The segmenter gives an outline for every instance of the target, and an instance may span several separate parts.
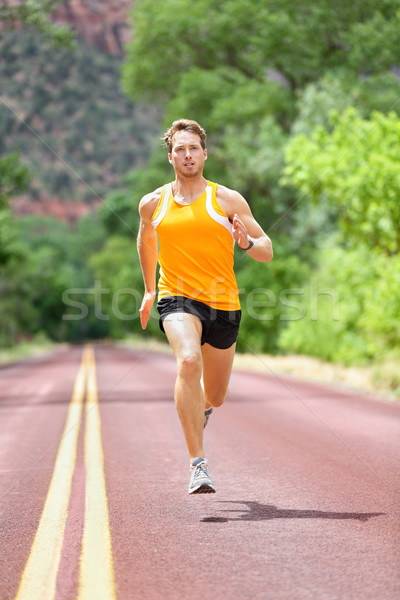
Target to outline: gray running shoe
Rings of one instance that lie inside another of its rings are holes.
[[[198,457],[193,460],[191,466],[191,472],[189,488],[189,494],[194,494],[215,493],[216,491],[210,476],[209,469],[206,459]]]
[[[204,424],[203,428],[204,430],[208,422],[209,418],[213,411],[213,407],[208,408],[210,409],[205,410],[204,415]]]

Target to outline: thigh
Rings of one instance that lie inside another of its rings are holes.
[[[169,314],[164,318],[163,325],[168,341],[174,353],[177,358],[191,354],[200,354],[202,330],[202,324],[199,318],[195,315],[183,312],[181,313],[174,312]]]
[[[225,397],[228,390],[230,377],[232,369],[236,345],[236,342],[226,349],[218,349],[206,343],[202,346],[203,370],[203,379],[205,395],[211,399],[214,395]]]

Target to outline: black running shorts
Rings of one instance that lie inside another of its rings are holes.
[[[200,320],[202,324],[202,333],[201,344],[207,343],[216,348],[222,349],[226,349],[236,342],[238,335],[241,316],[241,310],[226,311],[212,308],[205,304],[199,301],[181,296],[172,296],[162,298],[157,304],[157,309],[160,315],[159,326],[164,333],[163,321],[168,314],[175,313],[188,313],[196,315]]]

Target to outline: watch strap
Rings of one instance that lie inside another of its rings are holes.
[[[245,251],[248,251],[249,250],[254,246],[254,242],[252,238],[249,236],[248,235],[248,240],[249,244],[248,247],[245,248],[241,248]]]

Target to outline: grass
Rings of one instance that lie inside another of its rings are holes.
[[[4,365],[10,363],[45,354],[54,348],[60,348],[61,344],[56,344],[47,339],[44,335],[39,334],[32,339],[26,340],[22,340],[10,348],[4,348],[0,349],[0,365]]]
[[[274,375],[286,375],[308,381],[341,386],[355,391],[382,396],[393,399],[400,400],[400,361],[395,357],[390,357],[379,363],[375,363],[365,367],[346,367],[336,364],[329,363],[316,358],[298,355],[275,356],[264,354],[248,354],[236,353],[234,363],[234,369],[249,370]],[[59,348],[64,345],[53,343],[42,335],[38,335],[32,341],[22,341],[10,349],[0,350],[0,364],[5,364],[44,354],[55,348]],[[133,348],[172,354],[169,344],[161,340],[149,337],[134,336],[122,341],[114,343],[120,347]]]
[[[393,399],[400,399],[400,361],[392,358],[364,367],[348,367],[323,361],[313,357],[298,355],[275,356],[264,354],[236,353],[234,361],[234,369],[250,370],[275,375],[287,375],[308,381],[341,386],[355,391],[382,396]],[[166,342],[152,338],[145,338],[136,336],[119,343],[126,347],[137,347],[162,352],[173,353]]]
[[[394,399],[400,399],[400,383],[399,362],[385,361],[380,364],[374,364],[364,367],[347,367],[337,364],[329,363],[313,357],[297,355],[280,356],[244,354],[236,354],[234,364],[234,368],[253,370],[270,374],[280,375],[287,375],[308,381],[341,386],[356,391],[388,397]]]

